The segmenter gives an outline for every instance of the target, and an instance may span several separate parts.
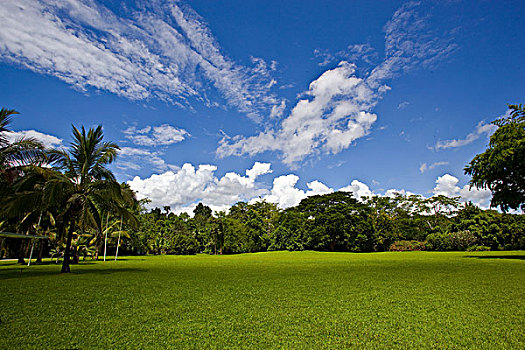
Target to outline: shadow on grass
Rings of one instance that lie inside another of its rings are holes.
[[[474,255],[464,256],[467,258],[487,259],[508,259],[521,260],[525,260],[525,255],[478,255],[480,256]]]
[[[60,274],[61,265],[58,265],[56,269],[50,270],[48,269],[44,270],[32,268],[33,269],[22,266],[14,266],[0,270],[0,280],[37,277],[50,276],[68,276],[93,274],[100,275],[107,275],[125,273],[147,272],[143,269],[131,268],[114,268],[108,267],[90,268],[92,267],[84,268],[79,268],[80,266],[89,264],[83,264],[79,265],[71,265],[71,273],[67,274]]]

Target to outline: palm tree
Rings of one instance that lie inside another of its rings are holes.
[[[65,204],[62,216],[68,219],[68,231],[63,263],[61,273],[70,273],[70,253],[73,234],[77,228],[84,230],[88,227],[101,228],[102,220],[99,214],[99,206],[114,207],[111,203],[118,203],[122,197],[120,186],[112,173],[106,166],[115,160],[119,148],[115,143],[103,141],[102,125],[87,132],[83,127],[79,130],[73,126],[73,140],[70,151],[56,150],[51,152],[57,166],[63,173],[47,183],[46,188],[49,193],[56,200]]]
[[[16,111],[3,108],[0,111],[0,181],[10,183],[12,182],[17,173],[17,168],[24,165],[31,164],[43,164],[46,160],[44,146],[39,142],[32,138],[22,138],[13,142],[10,142],[7,136],[12,131],[9,127],[13,115],[20,114]]]
[[[5,199],[13,193],[13,186],[14,181],[24,175],[22,168],[30,164],[41,164],[45,163],[47,159],[44,147],[41,143],[34,139],[30,138],[21,138],[13,142],[9,141],[8,134],[13,131],[9,128],[12,116],[19,114],[17,111],[4,108],[0,108],[0,196],[3,200],[0,201],[0,210],[4,210]],[[19,258],[19,262],[24,263],[24,250],[25,240],[21,240]],[[13,228],[20,228],[18,224],[12,225]],[[23,215],[18,215],[19,223]]]
[[[72,241],[75,231],[83,234],[87,231],[94,231],[98,234],[103,231],[102,214],[111,212],[116,216],[121,217],[132,223],[136,223],[136,219],[125,207],[129,207],[130,195],[116,180],[113,174],[106,166],[115,160],[119,148],[115,143],[103,141],[102,126],[86,131],[83,126],[80,130],[73,126],[73,141],[69,150],[47,150],[46,155],[55,168],[32,167],[28,166],[24,167],[26,175],[14,184],[14,193],[9,197],[8,204],[2,205],[2,212],[11,217],[30,208],[37,208],[39,212],[47,211],[53,212],[56,219],[57,231],[66,236],[66,240],[63,263],[61,272],[65,273],[70,272],[70,261]]]

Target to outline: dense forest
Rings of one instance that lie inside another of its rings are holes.
[[[504,250],[525,249],[525,215],[506,213],[511,209],[523,211],[525,202],[525,109],[520,105],[510,105],[510,116],[494,121],[499,128],[492,136],[487,150],[475,157],[464,171],[472,177],[471,185],[490,189],[493,194],[491,205],[501,210],[483,210],[471,203],[461,203],[459,197],[452,198],[440,195],[427,198],[417,195],[380,196],[356,198],[350,192],[338,192],[305,198],[297,206],[283,210],[275,204],[263,201],[235,203],[228,211],[213,213],[210,207],[199,203],[191,216],[186,213],[175,215],[170,207],[147,209],[148,199],[139,201],[126,183],[118,183],[107,166],[118,156],[119,147],[114,143],[105,141],[101,126],[89,130],[73,128],[73,140],[68,150],[47,149],[35,139],[23,139],[12,142],[5,137],[12,117],[17,113],[13,110],[1,109],[0,117],[0,258],[17,257],[21,264],[37,245],[35,255],[40,262],[43,257],[62,259],[62,272],[70,272],[69,264],[88,258],[98,259],[109,255],[128,254],[228,254],[283,250],[307,250],[353,252],[371,252],[417,250]]]
[[[420,196],[375,197],[358,200],[345,191],[305,198],[298,206],[280,211],[275,204],[260,201],[251,204],[240,202],[231,207],[228,213],[220,212],[213,215],[210,208],[201,204],[195,208],[193,218],[185,213],[178,215],[157,208],[139,214],[140,228],[136,230],[129,229],[130,237],[123,242],[123,247],[128,253],[143,254],[193,254],[201,252],[212,254],[225,254],[279,250],[309,250],[355,252],[372,252],[394,250],[505,250],[525,248],[525,217],[521,215],[505,214],[492,210],[483,210],[469,203],[463,206],[457,199],[438,195],[427,199]]]

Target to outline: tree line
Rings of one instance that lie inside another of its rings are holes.
[[[499,127],[491,137],[488,149],[473,159],[465,168],[465,172],[472,176],[471,185],[480,188],[489,188],[493,194],[491,206],[500,208],[501,212],[481,209],[471,203],[461,204],[458,197],[435,196],[430,198],[415,195],[387,197],[376,196],[357,199],[348,191],[308,197],[294,207],[282,211],[274,204],[263,201],[235,203],[227,212],[213,213],[209,207],[199,203],[191,216],[185,213],[175,215],[168,207],[145,210],[147,200],[139,201],[127,184],[118,183],[108,167],[117,157],[119,147],[114,143],[105,141],[101,126],[91,129],[72,127],[73,140],[67,150],[48,149],[35,139],[27,138],[11,141],[7,138],[11,118],[18,112],[1,108],[0,113],[0,231],[45,236],[49,238],[38,247],[37,257],[50,256],[62,261],[62,272],[70,272],[70,264],[87,257],[97,259],[108,254],[148,254],[229,254],[278,250],[306,250],[360,252],[371,252],[393,250],[494,250],[525,249],[525,220],[523,215],[505,213],[510,209],[525,209],[525,111],[522,105],[509,105],[510,115],[492,122]],[[30,239],[0,237],[0,258],[18,256],[20,263],[28,256]]]
[[[140,226],[125,243],[126,252],[137,254],[193,254],[197,253],[228,254],[284,250],[296,251],[307,250],[350,252],[379,252],[393,250],[434,250],[439,251],[462,250],[506,250],[525,249],[525,219],[523,215],[501,213],[495,210],[483,210],[471,203],[461,204],[458,198],[450,198],[442,195],[426,198],[414,195],[410,196],[381,197],[377,196],[358,200],[349,192],[338,192],[330,194],[311,196],[301,201],[298,206],[282,210],[274,204],[263,201],[252,203],[238,202],[227,211],[213,214],[210,208],[199,202],[192,217],[186,213],[176,214],[157,208],[139,213]]]

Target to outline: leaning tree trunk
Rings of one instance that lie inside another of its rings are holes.
[[[70,273],[70,260],[71,244],[74,230],[73,223],[70,223],[70,227],[69,227],[66,245],[61,272],[62,273]]]

